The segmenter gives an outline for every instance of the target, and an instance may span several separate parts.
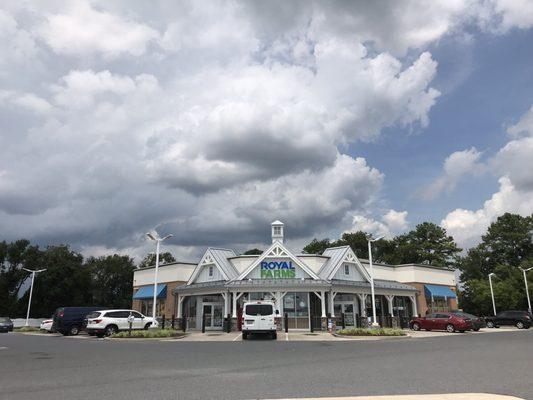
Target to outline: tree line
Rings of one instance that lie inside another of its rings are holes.
[[[409,232],[390,239],[382,239],[375,242],[372,247],[373,261],[391,264],[422,263],[443,267],[452,267],[460,271],[459,295],[459,305],[463,310],[479,315],[492,315],[492,304],[488,276],[491,272],[496,274],[493,283],[495,301],[498,310],[506,310],[510,309],[527,310],[527,302],[523,274],[520,268],[526,269],[533,266],[533,215],[526,217],[510,213],[506,213],[493,222],[482,237],[480,243],[463,254],[451,236],[447,235],[446,230],[430,222],[421,223]],[[368,251],[367,232],[345,232],[340,239],[333,241],[329,239],[314,239],[302,250],[310,254],[321,254],[328,247],[349,245],[358,257],[368,259]],[[533,289],[533,270],[527,276],[529,287]]]
[[[490,315],[492,309],[488,276],[493,271],[496,275],[493,281],[496,304],[499,310],[527,308],[523,276],[519,266],[525,269],[533,266],[533,215],[527,217],[506,213],[491,224],[478,245],[463,253],[454,240],[444,229],[430,222],[421,223],[409,232],[390,239],[380,239],[373,244],[373,261],[391,264],[424,263],[442,267],[452,267],[460,270],[459,300],[460,307],[466,311],[481,315]],[[25,317],[29,293],[25,288],[30,274],[22,269],[47,269],[44,273],[36,274],[31,311],[31,317],[43,317],[51,315],[58,306],[99,306],[113,308],[127,308],[131,306],[133,275],[136,266],[132,257],[118,254],[86,258],[66,245],[50,246],[43,249],[25,239],[12,242],[0,242],[0,316]],[[328,247],[349,245],[360,258],[368,259],[367,236],[366,232],[345,232],[338,240],[314,239],[303,248],[304,252],[310,254],[321,254]],[[137,267],[146,267],[155,264],[155,254],[148,254]],[[160,254],[160,263],[175,262],[174,256],[167,252]],[[533,288],[533,270],[528,276],[530,288]],[[245,254],[260,254],[262,250],[252,249]]]
[[[55,309],[62,306],[100,306],[107,308],[130,308],[132,299],[133,271],[137,268],[132,257],[117,254],[84,258],[81,254],[70,249],[67,245],[49,246],[43,249],[31,244],[28,240],[23,239],[12,242],[0,242],[0,316],[25,317],[27,309],[29,290],[28,286],[30,273],[22,269],[47,269],[36,275],[32,298],[31,317],[42,317],[51,316]],[[139,267],[145,267],[155,264],[155,254],[149,254],[140,262]],[[169,252],[159,254],[161,263],[175,262],[174,258]]]

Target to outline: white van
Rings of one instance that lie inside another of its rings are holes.
[[[280,313],[275,308],[274,303],[269,301],[254,301],[244,303],[242,318],[242,339],[246,340],[251,333],[269,333],[273,339],[277,339],[277,328],[275,320],[275,316]]]

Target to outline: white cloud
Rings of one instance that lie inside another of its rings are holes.
[[[400,212],[391,209],[381,217],[381,221],[361,215],[354,215],[353,217],[351,231],[361,231],[372,234],[375,237],[383,237],[390,239],[397,235],[402,233],[408,228],[407,215],[407,211]]]
[[[494,13],[492,17],[497,20],[495,23],[497,29],[502,32],[505,32],[513,28],[527,29],[533,26],[533,3],[529,0],[488,0],[487,6],[492,7]]]
[[[57,13],[47,13],[45,22],[40,27],[37,32],[42,38],[56,53],[68,55],[83,56],[99,53],[108,58],[113,58],[123,54],[129,54],[135,56],[139,56],[145,53],[148,43],[159,36],[157,31],[145,24],[140,23],[103,11],[96,10],[87,1],[80,0],[67,3],[64,11]]]
[[[484,170],[484,166],[479,160],[482,154],[475,148],[473,147],[467,150],[458,151],[451,154],[446,158],[444,162],[442,175],[426,188],[423,192],[423,197],[429,200],[434,199],[440,195],[443,191],[449,193],[453,191],[464,176],[472,174],[477,175]]]
[[[531,171],[533,156],[533,136],[525,136],[510,141],[487,162],[493,173],[499,176],[499,191],[493,194],[491,198],[484,203],[483,208],[474,211],[462,209],[457,209],[451,212],[442,220],[441,224],[454,237],[461,247],[467,248],[478,243],[482,234],[484,234],[489,225],[505,212],[515,213],[525,216],[533,214],[533,179]],[[533,107],[516,124],[508,128],[508,132],[511,136],[532,135],[533,131]]]
[[[441,222],[441,226],[446,229],[449,234],[452,235],[460,247],[467,248],[472,246],[478,243],[488,227],[493,222],[501,215],[507,212],[516,213],[525,216],[533,214],[533,191],[524,191],[518,190],[514,187],[509,178],[503,177],[499,179],[500,186],[499,191],[494,194],[491,198],[484,203],[483,208],[474,211],[462,209],[457,209],[449,213]]]

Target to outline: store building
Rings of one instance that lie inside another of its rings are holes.
[[[191,273],[185,278],[186,267],[182,269],[182,263],[170,264],[164,268],[180,270],[179,276],[184,284],[178,284],[179,280],[160,282],[167,285],[165,313],[167,317],[173,315],[189,329],[201,329],[203,323],[206,330],[222,330],[224,317],[232,320],[233,329],[239,329],[242,306],[245,300],[272,300],[290,329],[325,329],[328,319],[340,323],[340,317],[344,326],[361,326],[368,322],[368,317],[372,315],[370,268],[367,260],[358,259],[349,246],[329,248],[322,255],[294,254],[284,244],[284,224],[279,221],[271,223],[272,245],[260,255],[237,255],[232,249],[207,248],[199,263],[190,268]],[[383,325],[387,321],[396,321],[435,310],[451,310],[457,308],[455,275],[453,269],[416,264],[390,265],[374,264],[374,280],[377,316]],[[167,306],[172,302],[172,294],[174,303],[172,307]]]
[[[173,291],[176,287],[186,284],[197,265],[196,263],[176,262],[160,265],[158,269],[158,283],[156,299],[156,316],[164,316],[170,318],[177,313],[175,307],[176,303]],[[154,278],[155,267],[151,266],[134,270],[132,309],[136,310],[145,315],[151,316],[153,304]]]

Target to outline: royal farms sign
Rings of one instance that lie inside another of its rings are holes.
[[[280,278],[296,278],[296,271],[295,267],[291,261],[262,261],[260,264],[260,275],[262,279],[273,278],[275,279]]]

